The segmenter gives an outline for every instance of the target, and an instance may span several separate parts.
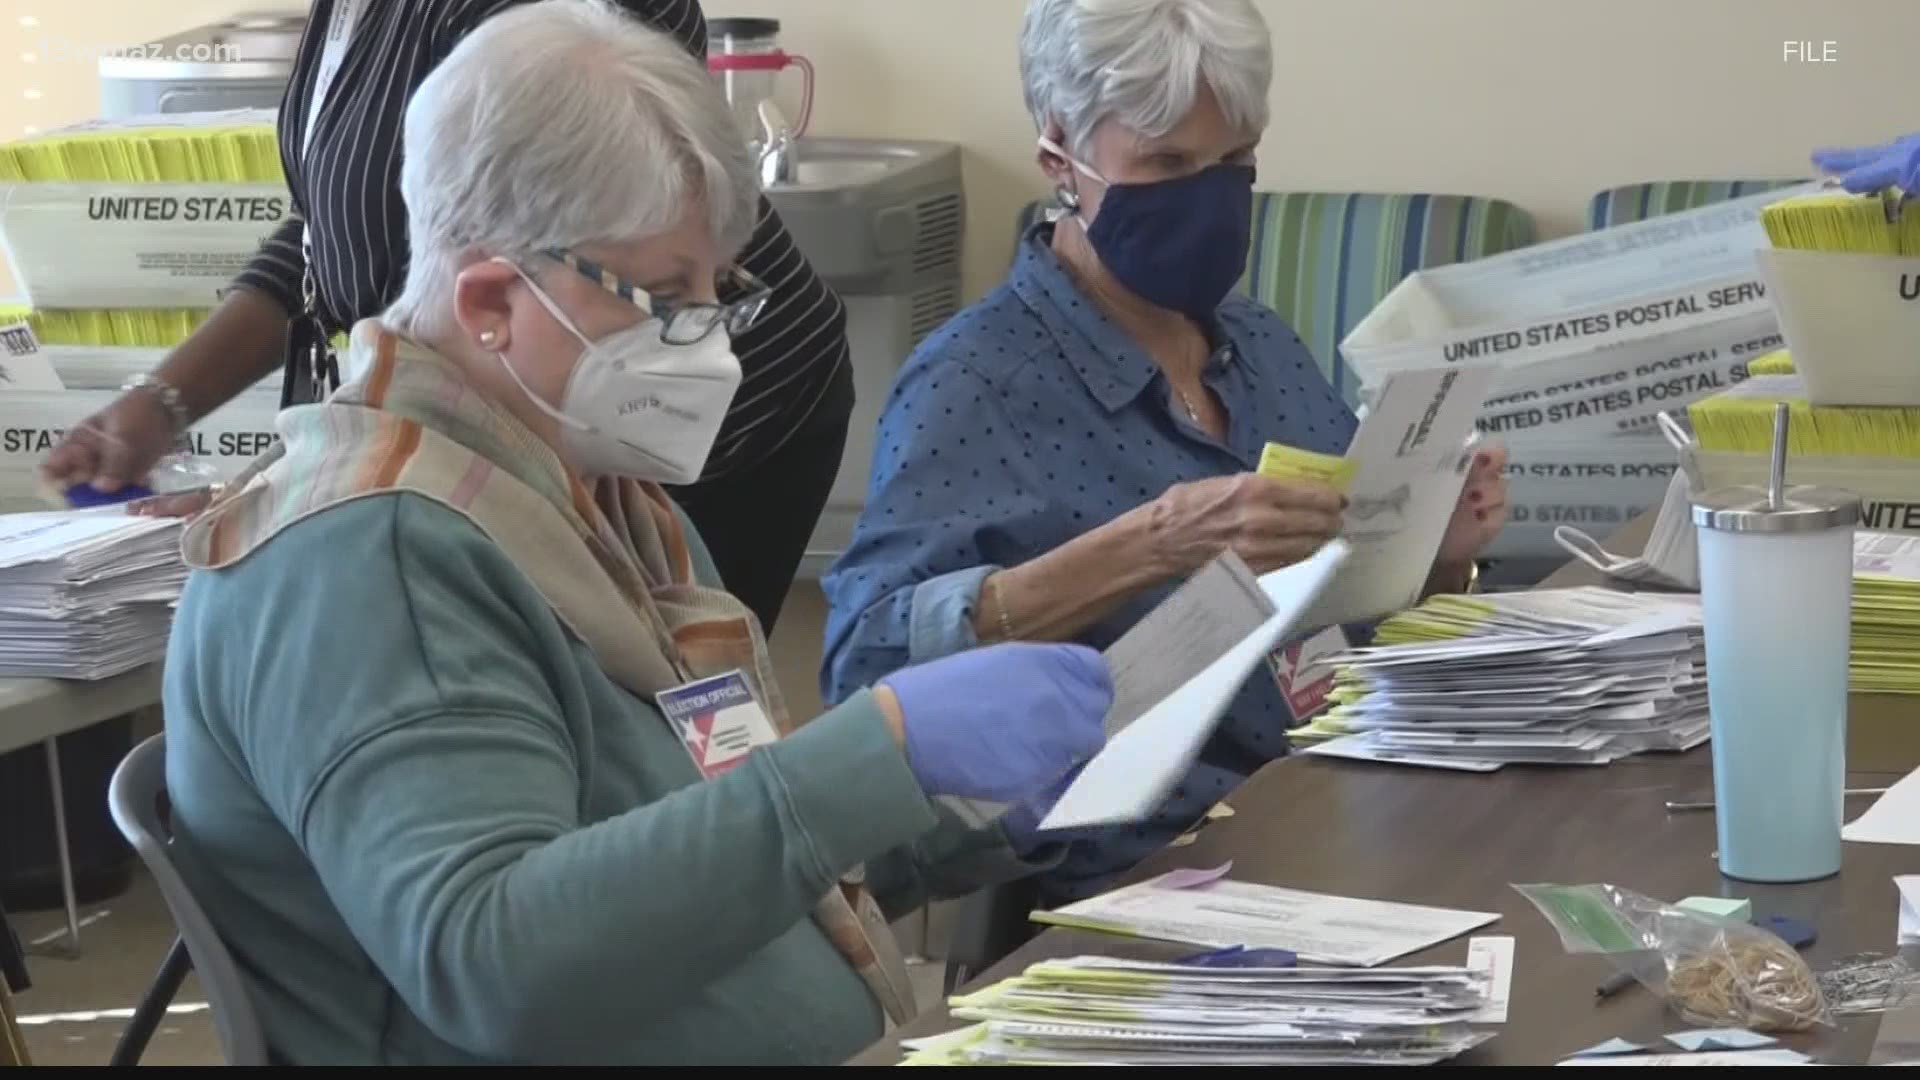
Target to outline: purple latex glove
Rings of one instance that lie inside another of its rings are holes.
[[[1859,148],[1818,150],[1812,156],[1813,163],[1828,175],[1839,176],[1845,190],[1860,194],[1880,192],[1888,188],[1897,188],[1909,194],[1920,194],[1920,132],[1881,145]]]
[[[1069,645],[1008,644],[974,650],[902,670],[881,682],[898,698],[904,718],[907,762],[928,796],[944,795],[1019,804],[1039,795],[1104,746],[1104,719],[1114,695],[1105,659],[1095,650]]]

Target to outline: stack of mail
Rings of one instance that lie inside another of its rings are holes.
[[[1920,536],[1862,532],[1856,534],[1851,630],[1850,688],[1859,692],[1920,694]]]
[[[1488,772],[1510,763],[1605,764],[1639,752],[1689,750],[1707,741],[1710,729],[1701,616],[1698,597],[1624,593],[1582,588],[1470,597],[1440,596],[1383,623],[1375,647],[1350,651],[1329,661],[1336,666],[1335,707],[1295,737],[1327,740],[1306,750],[1319,755]]]
[[[187,577],[179,549],[180,521],[110,513],[69,511],[0,515],[0,675],[95,679],[114,676],[162,657],[170,630],[172,610]]]
[[[975,1024],[942,1037],[910,1043],[907,1065],[1428,1065],[1450,1059],[1494,1037],[1482,1024],[1504,1022],[1504,1005],[1493,1004],[1502,993],[1491,970],[1463,967],[1376,969],[1293,967],[1243,968],[1160,964],[1094,957],[1036,963],[1022,975],[951,1002],[952,1015]]]

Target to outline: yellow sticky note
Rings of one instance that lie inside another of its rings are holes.
[[[1354,463],[1346,458],[1303,450],[1270,442],[1264,449],[1258,472],[1263,476],[1281,480],[1302,480],[1320,483],[1344,493],[1351,481],[1355,468]]]

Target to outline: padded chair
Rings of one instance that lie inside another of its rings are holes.
[[[1475,259],[1530,245],[1538,235],[1533,217],[1517,205],[1492,198],[1434,194],[1310,193],[1257,193],[1255,197],[1252,248],[1240,291],[1277,311],[1300,336],[1333,386],[1338,387],[1350,406],[1358,405],[1358,379],[1339,354],[1338,343],[1402,280],[1416,271]],[[1045,200],[1025,207],[1018,218],[1020,236],[1054,204]]]
[[[1591,198],[1588,214],[1589,231],[1638,222],[1667,214],[1694,209],[1751,195],[1801,184],[1806,180],[1719,180],[1659,181],[1631,184],[1599,192]]]
[[[155,735],[137,746],[118,767],[109,786],[109,806],[116,825],[152,874],[174,919],[207,998],[227,1063],[233,1066],[264,1066],[270,1064],[266,1041],[245,980],[218,933],[180,875],[169,854],[170,831],[162,818],[161,806],[165,793],[165,762],[164,735]],[[176,962],[171,955],[161,978]]]

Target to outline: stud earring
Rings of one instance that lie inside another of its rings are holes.
[[[496,331],[492,330],[485,330],[480,335],[479,340],[483,348],[491,349],[495,347],[499,339]]]

